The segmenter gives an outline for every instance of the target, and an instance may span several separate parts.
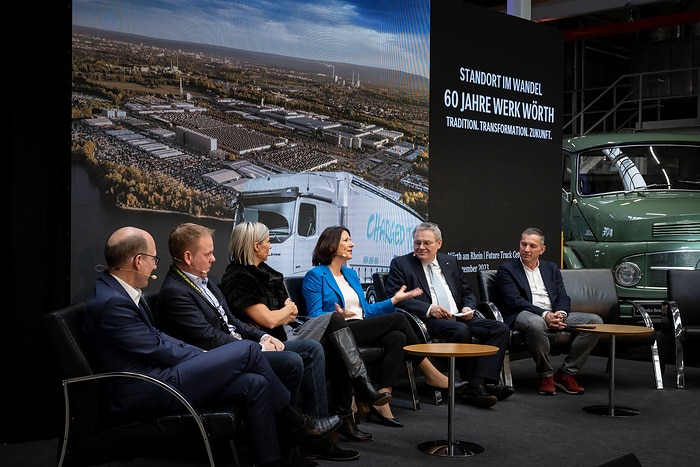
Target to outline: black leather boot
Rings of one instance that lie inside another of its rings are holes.
[[[331,343],[345,366],[352,381],[356,399],[371,405],[383,405],[388,403],[391,399],[391,394],[387,392],[379,393],[374,387],[369,379],[366,368],[358,350],[357,345],[351,330],[348,328],[343,328],[332,333],[327,336],[327,342]]]
[[[347,440],[357,442],[364,442],[373,440],[372,434],[364,432],[357,427],[353,413],[341,415],[341,426],[335,431],[340,435],[344,436]]]

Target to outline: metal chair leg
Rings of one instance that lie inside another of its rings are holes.
[[[415,380],[415,376],[412,361],[408,360],[407,359],[406,364],[407,373],[410,387],[413,409],[416,410],[420,410],[420,402],[417,388]]]
[[[670,316],[672,326],[675,352],[676,356],[676,385],[678,389],[685,389],[684,359],[683,348],[683,328],[679,308],[673,303],[669,303],[670,311]]]
[[[504,385],[507,386],[513,387],[513,383],[511,370],[510,361],[509,351],[506,350],[503,363],[502,372],[502,377]]]

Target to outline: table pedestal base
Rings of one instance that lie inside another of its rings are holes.
[[[457,440],[453,441],[452,446],[452,452],[450,452],[450,446],[447,440],[436,440],[434,441],[428,441],[418,445],[418,449],[427,454],[442,457],[470,457],[475,455],[484,451],[484,449],[481,445],[469,442]]]
[[[583,407],[583,410],[589,413],[597,415],[608,415],[612,417],[625,417],[638,415],[641,412],[632,408],[620,406],[598,405],[591,406]]]

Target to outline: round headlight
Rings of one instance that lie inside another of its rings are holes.
[[[624,262],[617,266],[614,271],[614,277],[617,284],[623,286],[627,287],[636,285],[640,280],[642,276],[641,270],[635,263],[629,262]]]

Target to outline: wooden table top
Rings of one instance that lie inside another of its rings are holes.
[[[612,324],[607,324],[599,324],[591,325],[591,328],[580,328],[576,330],[580,332],[592,332],[605,334],[624,335],[642,335],[650,333],[654,331],[654,329],[643,326],[632,325]]]
[[[428,343],[426,344],[417,344],[405,346],[404,350],[411,354],[440,357],[473,357],[493,355],[499,351],[498,347],[489,345],[475,344],[449,343]]]

